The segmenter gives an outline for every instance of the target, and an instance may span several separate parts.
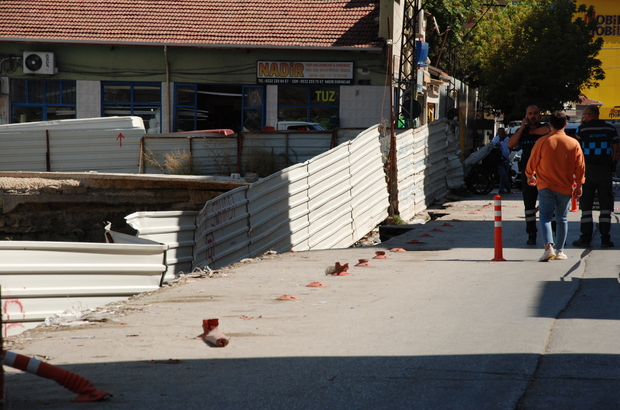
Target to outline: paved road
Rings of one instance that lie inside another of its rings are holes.
[[[6,374],[6,409],[374,409],[508,409],[620,409],[620,322],[619,249],[600,249],[596,240],[592,251],[567,246],[568,261],[537,262],[543,247],[526,246],[520,195],[506,195],[502,202],[504,262],[494,261],[493,195],[456,200],[432,211],[436,218],[378,246],[281,254],[237,264],[216,278],[199,278],[130,300],[123,308],[126,315],[113,317],[118,321],[71,328],[33,330],[9,341],[9,349],[21,354],[48,358],[49,362],[87,378],[98,388],[113,394],[106,402],[73,403],[74,394],[50,380],[14,371]],[[220,328],[230,339],[228,347],[213,348],[200,339],[202,319],[219,318]],[[325,276],[325,269],[338,263],[349,263],[349,276]],[[579,213],[570,213],[569,242],[577,238]],[[620,246],[617,201],[611,238]],[[389,259],[372,259],[378,251],[385,251]],[[295,295],[299,300],[275,300],[282,295]],[[305,287],[314,281],[324,282],[328,287]],[[372,266],[353,266],[366,257]]]

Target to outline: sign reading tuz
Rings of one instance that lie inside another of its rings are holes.
[[[287,84],[302,85],[321,84],[344,85],[352,84],[353,80],[353,62],[288,62],[266,61],[257,61],[257,82],[260,84]]]

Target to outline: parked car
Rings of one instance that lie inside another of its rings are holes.
[[[276,123],[276,130],[302,131],[327,131],[321,124],[312,122],[298,121],[281,121]]]

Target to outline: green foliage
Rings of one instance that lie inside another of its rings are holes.
[[[429,10],[446,24],[464,17],[468,11],[474,18],[467,17],[475,26],[471,29],[455,23],[445,43],[450,47],[449,58],[446,63],[451,74],[475,87],[480,87],[485,93],[486,103],[505,115],[506,121],[522,118],[526,107],[534,103],[544,111],[563,109],[564,103],[577,100],[583,89],[596,87],[605,76],[601,62],[596,58],[604,41],[593,36],[594,21],[586,22],[583,18],[589,10],[585,5],[579,5],[573,0],[522,0],[515,4],[509,1],[507,7],[494,7],[492,1],[480,2],[475,0],[456,2],[445,0],[429,0]]]

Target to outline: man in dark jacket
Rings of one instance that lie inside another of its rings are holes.
[[[526,116],[522,121],[521,126],[510,138],[508,142],[508,146],[511,150],[519,144],[523,152],[519,164],[519,169],[523,177],[524,171],[530,157],[531,151],[534,145],[539,138],[549,133],[550,129],[549,125],[541,123],[541,115],[540,110],[536,105],[532,105],[526,108]],[[528,185],[527,180],[522,177],[522,194],[525,211],[526,231],[528,235],[527,245],[536,245],[537,231],[536,220],[538,189],[534,186]]]
[[[586,166],[586,180],[583,186],[583,193],[580,199],[581,219],[581,238],[573,242],[573,246],[584,247],[589,247],[593,234],[593,205],[596,191],[597,192],[600,207],[599,224],[599,231],[601,235],[601,246],[607,248],[615,246],[610,237],[611,223],[611,213],[614,207],[613,181],[612,175],[614,171],[613,166],[620,156],[619,141],[619,136],[614,126],[599,119],[600,112],[598,106],[590,105],[584,109],[582,123],[577,130],[576,135],[579,140],[584,154]]]

